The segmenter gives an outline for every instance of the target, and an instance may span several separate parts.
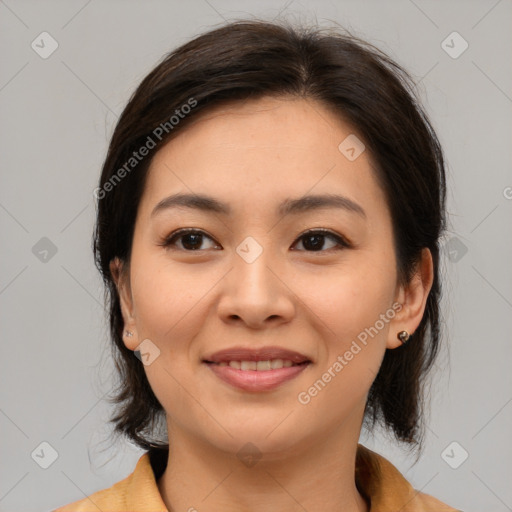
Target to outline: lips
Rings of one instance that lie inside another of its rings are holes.
[[[218,378],[231,386],[245,391],[254,392],[270,391],[288,381],[293,379],[303,372],[312,362],[308,357],[300,353],[278,347],[267,347],[259,349],[248,349],[241,347],[235,347],[217,352],[206,357],[203,361]]]
[[[309,358],[303,354],[278,347],[266,347],[258,349],[249,349],[241,347],[235,347],[223,350],[213,353],[202,360],[207,363],[229,363],[233,361],[241,362],[246,361],[251,362],[280,360],[289,361],[293,364],[299,364],[311,362]]]

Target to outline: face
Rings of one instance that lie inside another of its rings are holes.
[[[398,285],[391,218],[384,194],[377,183],[367,150],[356,157],[337,148],[353,131],[323,105],[311,100],[267,98],[220,108],[195,122],[154,155],[137,215],[130,265],[119,285],[125,327],[135,334],[124,341],[132,351],[144,340],[149,364],[144,366],[151,387],[167,413],[169,436],[188,436],[234,454],[249,441],[267,454],[292,451],[347,428],[359,430],[367,394],[386,350],[398,347],[397,331],[414,331],[420,321],[429,284],[423,284],[419,295]]]

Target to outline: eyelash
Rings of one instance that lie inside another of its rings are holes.
[[[294,245],[306,236],[321,235],[336,241],[337,247],[333,247],[326,250],[312,251],[303,250],[304,252],[315,253],[324,253],[333,250],[341,250],[351,248],[352,246],[347,239],[329,230],[320,228],[309,230],[299,235],[292,245]],[[188,234],[193,234],[202,235],[214,241],[208,234],[201,230],[189,228],[183,228],[174,232],[164,239],[159,245],[168,249],[172,247],[176,240]],[[203,251],[200,249],[192,250],[182,249],[175,249],[191,253]]]

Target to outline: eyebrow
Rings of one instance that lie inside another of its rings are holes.
[[[366,214],[363,208],[357,203],[345,196],[334,194],[320,194],[318,195],[310,195],[295,199],[286,199],[279,206],[277,210],[278,215],[283,216],[291,214],[299,214],[307,211],[311,211],[326,208],[336,208],[345,210],[366,218]],[[201,194],[195,194],[177,193],[161,200],[152,210],[151,217],[162,211],[174,208],[185,207],[202,211],[230,215],[232,211],[230,206],[217,200],[213,197]]]

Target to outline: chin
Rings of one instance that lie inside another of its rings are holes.
[[[245,448],[250,451],[252,449],[256,450],[263,454],[270,455],[277,455],[293,449],[300,443],[302,438],[306,436],[306,432],[298,432],[296,421],[283,420],[287,415],[282,413],[278,416],[269,416],[267,421],[262,420],[256,421],[254,417],[244,423],[233,422],[230,425],[226,424],[226,428],[232,436],[231,437],[227,434],[215,440],[221,445],[217,447],[233,453],[237,453]]]

